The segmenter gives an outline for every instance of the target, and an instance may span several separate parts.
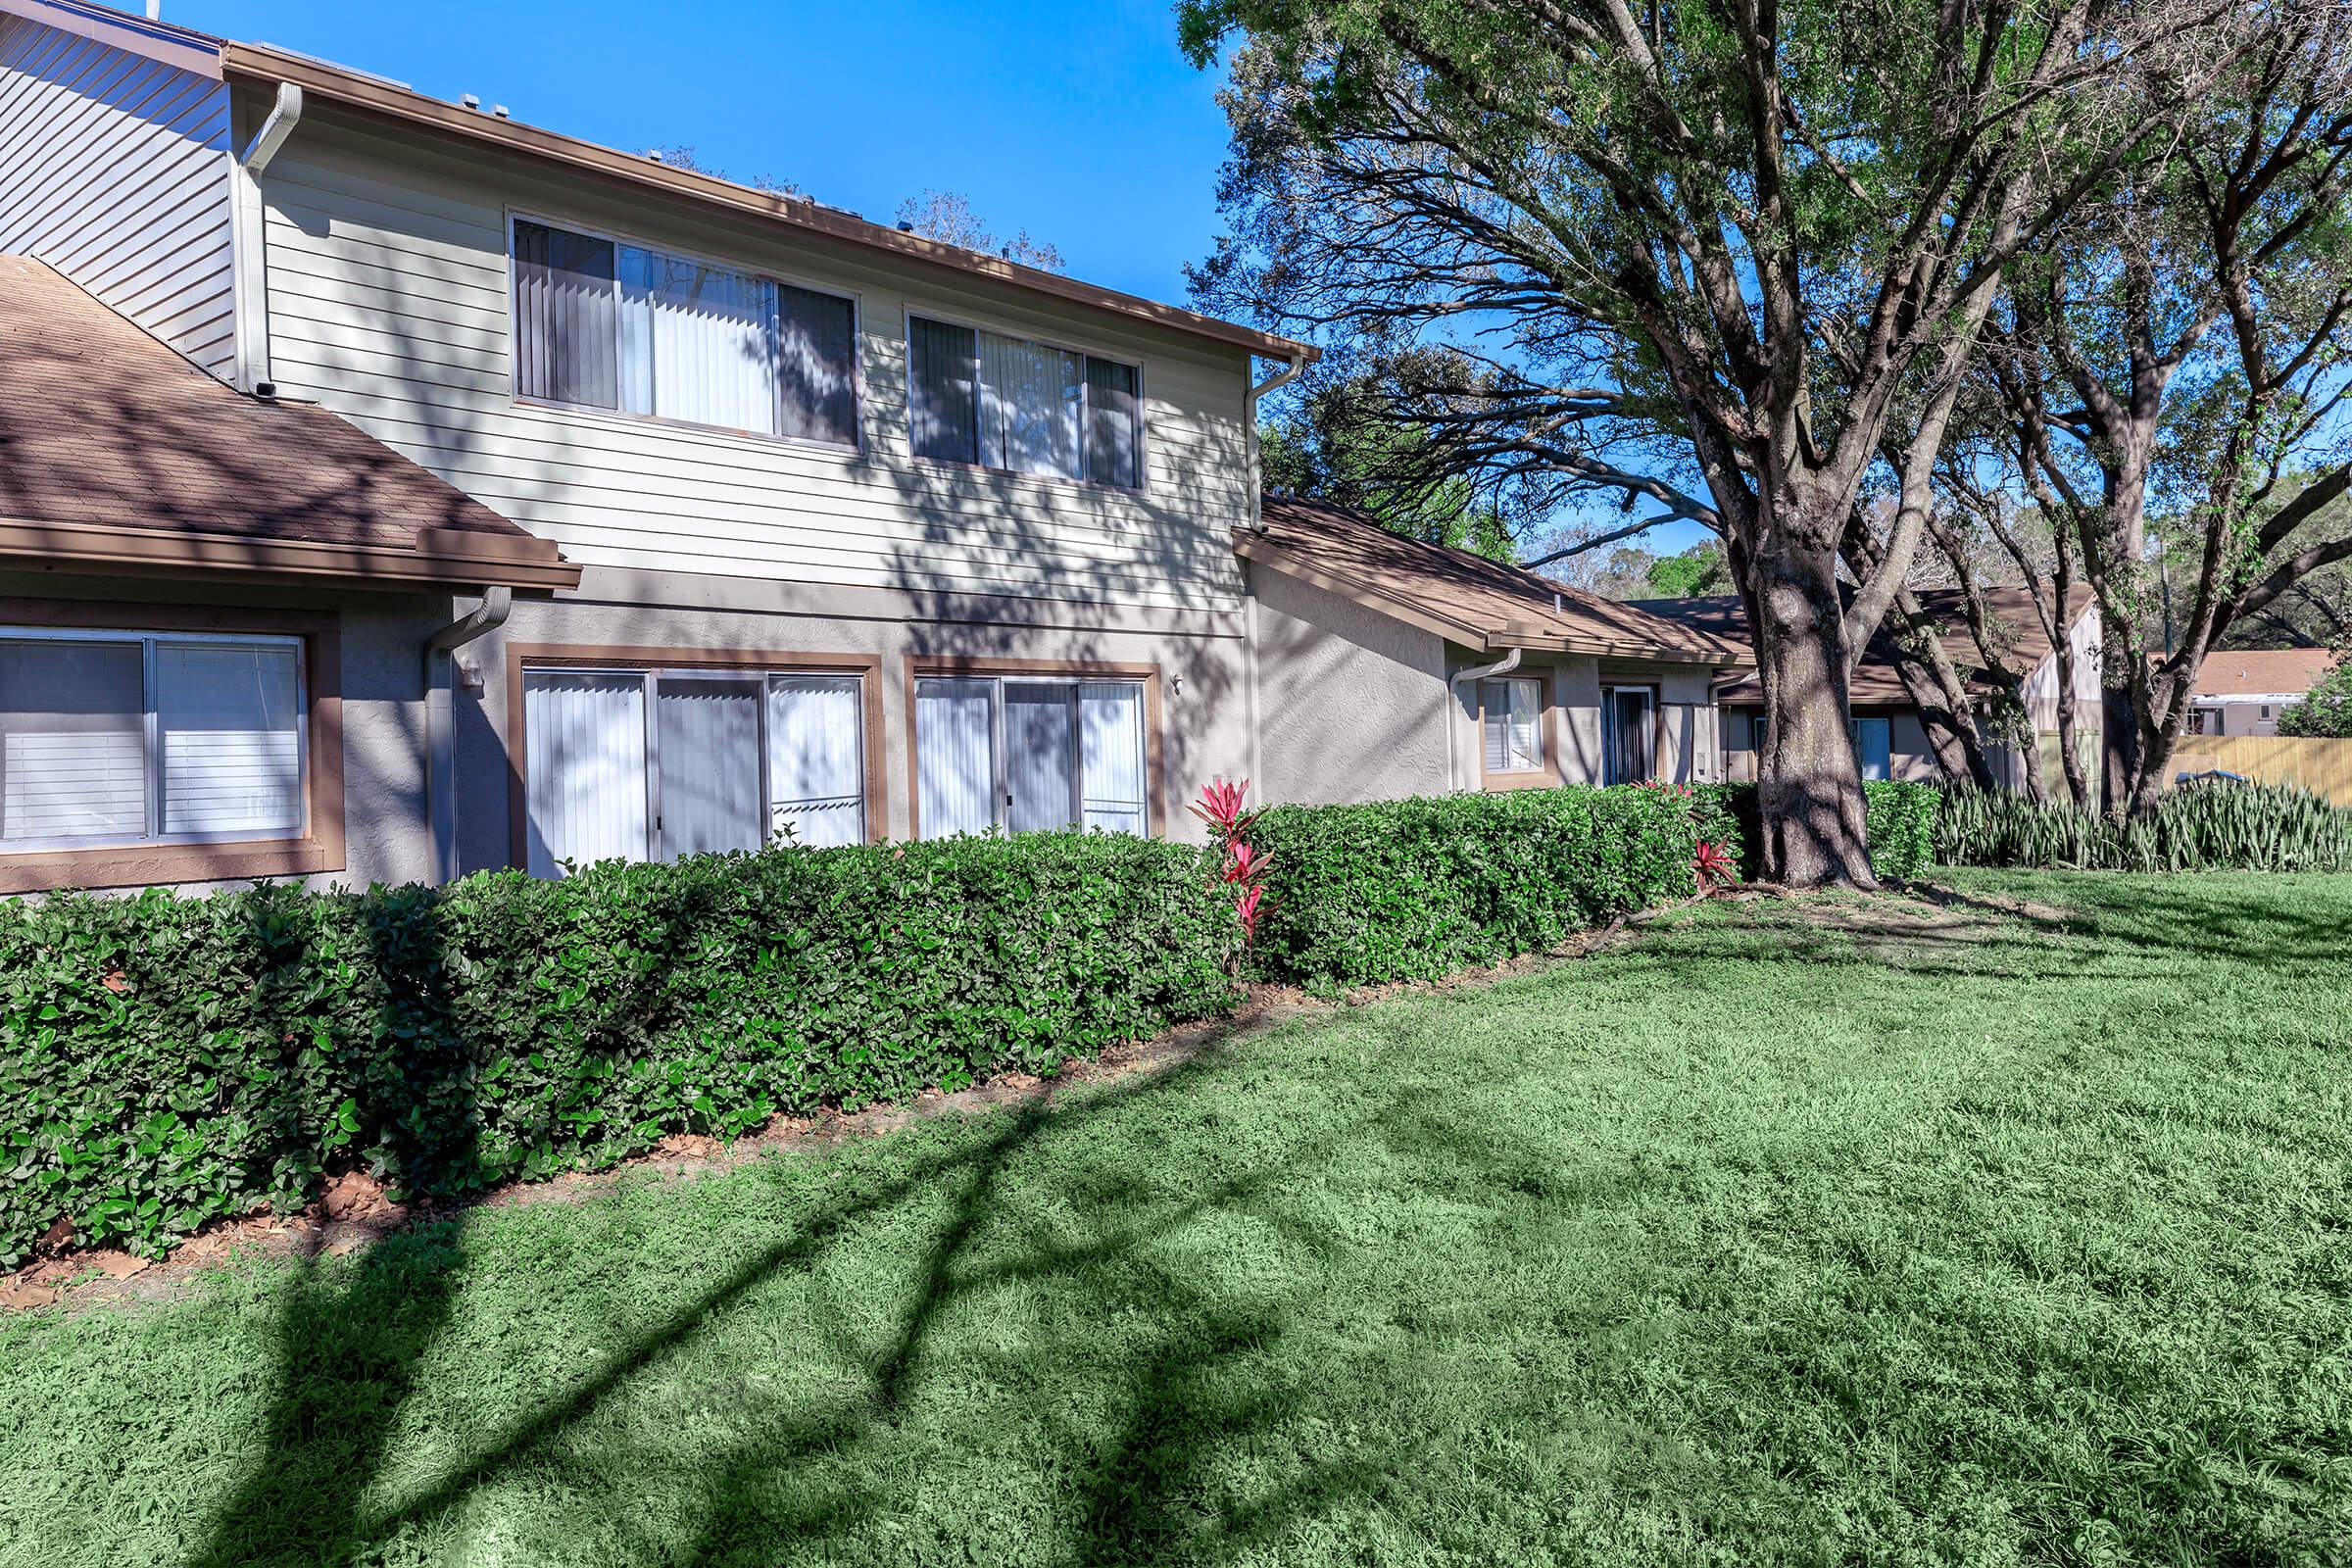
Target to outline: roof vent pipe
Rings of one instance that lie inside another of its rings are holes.
[[[1464,684],[1509,673],[1519,666],[1524,651],[1514,647],[1500,660],[1490,664],[1468,667],[1455,673],[1450,679],[1449,694],[1458,703],[1458,693]],[[1461,770],[1457,761],[1457,715],[1450,704],[1446,715],[1446,727],[1449,790],[1463,788],[1459,776]]]
[[[147,20],[154,22],[161,20],[162,12],[161,0],[147,0],[145,11]]]

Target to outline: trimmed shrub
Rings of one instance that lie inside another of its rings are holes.
[[[738,1134],[781,1113],[894,1099],[1006,1068],[1051,1073],[1067,1057],[1231,1007],[1238,938],[1230,901],[1209,889],[1198,848],[1104,835],[1056,834],[696,858],[670,865],[601,864],[561,882],[496,872],[447,886],[318,895],[283,886],[204,898],[66,896],[0,906],[0,1266],[14,1264],[64,1216],[79,1240],[155,1252],[215,1217],[305,1202],[328,1166],[363,1165],[408,1196],[453,1198],[509,1179],[613,1162],[675,1133]]]
[[[1732,838],[1737,828],[1715,800],[1686,788],[1563,788],[1330,807],[1272,807],[1257,814],[1248,839],[1273,857],[1262,882],[1269,905],[1250,959],[1256,974],[1323,989],[1435,976],[1555,945],[1572,932],[1695,891],[1696,844]]]
[[[2277,729],[2281,736],[2305,738],[2352,738],[2352,658],[2339,657],[2329,669],[2304,696],[2280,710]]]
[[[1936,858],[1936,828],[1945,791],[1938,785],[1913,781],[1872,781],[1864,784],[1867,840],[1873,870],[1884,880],[1908,880],[1918,877]],[[1755,784],[1694,785],[1695,791],[1737,822],[1742,876],[1752,879],[1762,875],[1758,795]]]
[[[1936,858],[1950,864],[2176,872],[2200,870],[2334,871],[2352,869],[2352,812],[2294,787],[2210,781],[2186,784],[2161,796],[2150,814],[2118,824],[2097,810],[2061,804],[2037,806],[2025,796],[1956,789],[1945,796],[1936,829]]]

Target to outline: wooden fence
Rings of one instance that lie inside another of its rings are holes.
[[[2168,788],[2182,774],[2221,770],[2263,782],[2299,784],[2340,806],[2352,806],[2352,740],[2260,736],[2183,736],[2178,745],[2167,781]]]

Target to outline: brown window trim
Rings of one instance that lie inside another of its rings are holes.
[[[303,639],[309,761],[305,806],[306,834],[299,838],[194,844],[142,844],[0,855],[0,893],[13,894],[77,888],[116,888],[309,875],[345,869],[345,838],[339,615],[331,612],[249,610],[220,607],[16,598],[0,600],[0,623],[36,628],[298,635]]]
[[[878,844],[887,840],[887,798],[882,738],[880,656],[781,650],[737,650],[619,645],[549,644],[511,642],[506,645],[505,741],[509,775],[509,866],[521,869],[528,866],[528,808],[523,676],[528,667],[643,669],[681,668],[736,670],[764,673],[823,672],[855,674],[859,677],[864,738],[864,801],[868,840]]]
[[[905,678],[909,838],[920,839],[918,740],[915,719],[915,687],[920,676],[989,676],[1021,675],[1067,676],[1080,678],[1142,680],[1146,690],[1146,772],[1148,837],[1165,838],[1161,687],[1160,666],[1155,662],[1122,662],[917,655],[908,657]]]
[[[1644,690],[1649,693],[1652,717],[1648,772],[1644,778],[1627,783],[1659,783],[1659,766],[1668,733],[1662,682],[1656,679],[1616,678],[1604,670],[1599,675],[1601,733],[1602,778],[1606,778],[1606,752],[1608,744],[1608,694],[1613,690]]]
[[[1541,668],[1483,678],[1477,682],[1477,708],[1478,741],[1483,790],[1494,792],[1521,789],[1559,787],[1562,781],[1558,768],[1559,738],[1554,731],[1556,670]],[[1487,765],[1485,690],[1490,681],[1516,680],[1534,680],[1539,687],[1538,738],[1544,754],[1543,765],[1532,769],[1494,769]]]

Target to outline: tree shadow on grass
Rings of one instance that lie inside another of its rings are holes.
[[[1001,1264],[969,1262],[973,1240],[997,1211],[1004,1170],[1046,1136],[1071,1131],[1140,1098],[1176,1093],[1215,1066],[1221,1051],[1215,1043],[1188,1061],[1083,1099],[1010,1113],[986,1136],[918,1162],[903,1176],[818,1205],[796,1227],[631,1339],[574,1383],[499,1428],[390,1507],[369,1511],[362,1503],[386,1467],[403,1403],[421,1381],[420,1366],[452,1319],[466,1261],[463,1225],[451,1223],[382,1241],[336,1282],[331,1265],[308,1265],[280,1319],[277,1402],[264,1439],[268,1447],[188,1568],[282,1562],[349,1563],[397,1536],[444,1518],[481,1487],[535,1459],[635,1379],[683,1349],[721,1315],[774,1280],[815,1266],[835,1244],[867,1220],[955,1185],[951,1213],[926,1246],[907,1300],[854,1396],[769,1421],[743,1451],[700,1462],[703,1516],[686,1562],[771,1561],[788,1541],[838,1537],[872,1515],[885,1499],[793,1478],[793,1466],[859,1443],[898,1423],[916,1387],[937,1317],[962,1293],[1009,1281],[1054,1280],[1141,1250],[1199,1216],[1238,1206],[1287,1226],[1256,1201],[1262,1188],[1296,1175],[1297,1165],[1269,1161],[1141,1222],[1070,1245],[1036,1244]],[[1171,1481],[1233,1428],[1276,1420],[1278,1409],[1231,1410],[1211,1420],[1186,1415],[1202,1362],[1280,1333],[1278,1315],[1225,1316],[1203,1304],[1188,1333],[1138,1357],[1125,1437],[1090,1483],[1097,1494],[1084,1524],[1097,1561],[1120,1560],[1118,1542],[1167,1534],[1152,1523],[1152,1495],[1135,1489],[1133,1454],[1149,1451],[1148,1472]],[[1294,1241],[1320,1247],[1323,1239],[1292,1226]]]
[[[217,1517],[208,1544],[188,1559],[190,1568],[249,1568],[258,1564],[349,1562],[365,1541],[360,1501],[383,1461],[421,1361],[449,1321],[465,1259],[462,1226],[443,1224],[378,1242],[343,1281],[331,1264],[306,1257],[281,1311],[278,1329],[277,1398],[261,1439],[267,1452]]]

